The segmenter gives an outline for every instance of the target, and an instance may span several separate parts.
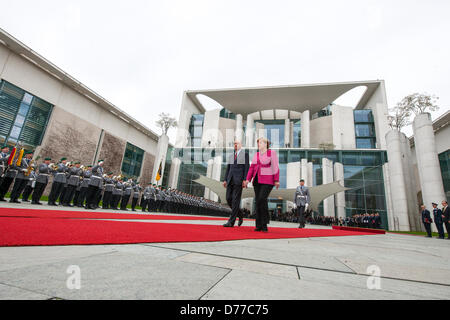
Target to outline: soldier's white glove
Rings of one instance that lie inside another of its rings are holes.
[[[307,210],[309,206],[309,204],[307,202],[305,205],[305,210]]]

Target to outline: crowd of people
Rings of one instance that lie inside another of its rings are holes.
[[[342,218],[338,218],[329,216],[323,216],[315,214],[311,214],[311,210],[305,214],[306,222],[312,225],[333,226],[331,225],[366,228],[382,229],[382,222],[381,217],[378,213],[374,213],[356,214],[351,217]],[[271,220],[275,221],[286,222],[298,223],[299,217],[295,209],[290,210],[292,211],[284,212],[279,212],[275,211],[271,212]]]
[[[1,148],[0,159],[0,201],[6,201],[5,194],[12,188],[9,203],[21,203],[18,199],[22,197],[22,202],[29,202],[31,197],[31,204],[40,206],[44,190],[51,182],[51,190],[48,196],[48,205],[52,206],[81,207],[94,210],[100,207],[100,202],[103,209],[122,210],[126,211],[129,203],[134,212],[139,204],[143,211],[211,215],[229,215],[230,208],[219,203],[196,196],[185,193],[179,190],[164,187],[149,183],[145,186],[130,178],[126,178],[121,175],[114,175],[113,172],[104,173],[103,160],[99,160],[95,166],[90,165],[84,166],[78,161],[68,162],[66,157],[61,158],[57,164],[52,163],[52,158],[45,158],[43,162],[38,165],[32,160],[33,152],[18,151],[14,148],[11,152],[9,146],[5,145]]]

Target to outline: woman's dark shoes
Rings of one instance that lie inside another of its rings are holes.
[[[243,217],[239,217],[238,226],[240,227],[243,223]]]
[[[233,225],[229,223],[227,223],[222,226],[224,227],[233,227]]]
[[[261,229],[262,232],[268,232],[268,229],[266,228]]]
[[[256,228],[255,227],[254,231],[258,232],[263,230],[260,228]]]

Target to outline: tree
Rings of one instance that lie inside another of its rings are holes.
[[[161,113],[159,115],[159,120],[155,122],[162,130],[163,135],[167,135],[168,130],[172,127],[176,127],[177,126],[177,122],[174,118],[169,115],[171,114]]]
[[[396,107],[389,109],[390,112],[394,113],[388,116],[388,123],[391,128],[396,130],[401,131],[402,128],[407,126],[411,124],[410,117],[412,112],[402,107],[399,102]]]
[[[403,109],[407,112],[411,112],[416,115],[424,113],[431,111],[435,111],[440,108],[435,104],[439,98],[433,95],[414,93],[409,95],[402,99],[397,106]]]

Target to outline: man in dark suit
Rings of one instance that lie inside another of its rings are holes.
[[[243,222],[243,214],[240,208],[240,206],[242,191],[250,166],[248,153],[243,150],[240,141],[234,141],[234,150],[233,155],[231,155],[229,159],[225,176],[225,180],[223,184],[226,189],[226,198],[228,204],[232,210],[231,215],[227,223],[222,226],[226,227],[233,227],[237,217],[239,217],[239,221],[238,226],[241,226]]]
[[[447,235],[448,235],[447,239],[450,239],[450,210],[448,206],[448,202],[445,200],[441,202],[443,207],[442,210],[443,221],[445,225],[447,231]]]
[[[425,205],[421,205],[421,213],[422,221],[426,230],[427,234],[427,237],[432,237],[431,228],[431,223],[433,222],[431,218],[430,212],[427,210],[426,209]]]
[[[438,231],[439,237],[440,239],[444,239],[444,234],[443,219],[443,215],[441,210],[437,207],[437,203],[432,203],[433,209],[433,213],[436,227]]]

